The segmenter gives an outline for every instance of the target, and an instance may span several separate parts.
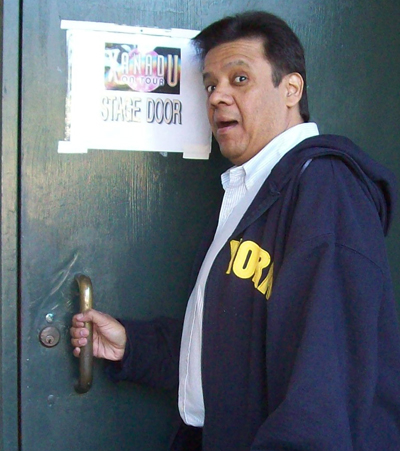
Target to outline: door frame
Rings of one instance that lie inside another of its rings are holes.
[[[0,274],[0,416],[0,451],[20,450],[19,441],[19,346],[20,339],[19,328],[19,223],[20,211],[19,207],[20,129],[21,31],[21,7],[22,1],[8,0],[2,0],[0,7],[0,19],[2,27],[0,31],[0,56],[1,60],[0,77],[1,96],[0,117],[1,197],[0,201],[1,211]]]

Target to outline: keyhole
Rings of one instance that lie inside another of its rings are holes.
[[[45,328],[40,332],[39,339],[42,344],[46,347],[53,347],[55,346],[59,343],[60,339],[60,334],[59,330],[55,327],[54,326],[50,326]]]

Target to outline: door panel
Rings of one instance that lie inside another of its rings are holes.
[[[184,160],[180,154],[107,151],[90,151],[85,155],[57,155],[57,142],[64,136],[64,107],[67,79],[65,31],[60,29],[60,19],[112,22],[120,24],[199,29],[221,16],[244,8],[239,0],[226,1],[92,1],[23,0],[21,122],[21,305],[20,309],[21,333],[20,375],[21,425],[21,449],[28,451],[58,449],[62,451],[95,449],[99,451],[125,450],[146,451],[166,450],[176,406],[175,394],[151,390],[130,383],[112,384],[104,376],[102,362],[95,362],[93,387],[86,395],[79,395],[72,389],[77,377],[78,361],[72,357],[68,333],[71,317],[78,308],[77,286],[74,281],[75,274],[84,273],[92,278],[95,307],[118,317],[145,319],[160,315],[182,317],[185,308],[191,264],[203,229],[218,204],[221,193],[219,174],[227,166],[214,147],[210,161]],[[303,41],[307,50],[311,110],[322,131],[348,134],[376,158],[390,165],[399,174],[399,131],[391,118],[400,117],[398,102],[393,101],[399,79],[399,64],[387,50],[388,46],[399,48],[398,33],[390,19],[400,14],[398,2],[351,2],[270,0],[248,2],[248,8],[262,8],[281,15],[294,27]],[[38,340],[41,329],[49,325],[57,327],[61,334],[60,344],[52,348],[43,347]],[[394,273],[399,270],[400,263],[394,250],[400,240],[399,225],[396,221],[389,244]],[[396,280],[397,295],[400,290]]]
[[[83,396],[74,392],[74,383],[77,377],[78,361],[72,357],[68,331],[72,314],[78,310],[77,287],[73,277],[80,272],[92,278],[95,307],[118,317],[145,319],[160,315],[181,317],[184,313],[192,261],[201,233],[220,197],[219,175],[224,162],[216,157],[210,162],[184,160],[181,154],[170,154],[166,157],[158,153],[106,151],[91,151],[86,155],[57,155],[57,141],[63,138],[67,68],[65,38],[65,30],[60,30],[60,17],[126,23],[126,14],[130,13],[132,24],[138,20],[133,6],[127,8],[125,2],[114,2],[110,12],[88,16],[83,10],[85,6],[92,10],[99,2],[66,3],[46,2],[31,0],[24,3],[24,31],[22,105],[21,283],[22,306],[21,399],[22,449],[109,450],[129,449],[154,451],[165,449],[171,432],[171,421],[176,412],[176,393],[165,393],[129,384],[114,385],[104,377],[101,361],[95,363],[93,388]],[[45,348],[38,340],[41,329],[52,325],[60,331],[61,339],[57,347]],[[150,17],[139,21],[144,26],[159,25]],[[177,24],[168,22],[169,28]]]

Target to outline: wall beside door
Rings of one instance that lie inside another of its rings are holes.
[[[1,115],[2,189],[0,344],[0,451],[48,449],[131,449],[135,451],[165,451],[176,410],[174,393],[165,393],[129,384],[112,385],[104,376],[101,363],[96,363],[94,388],[86,395],[77,395],[73,389],[78,364],[71,354],[68,333],[71,316],[77,308],[74,274],[84,272],[91,276],[94,284],[96,306],[118,317],[147,319],[160,315],[180,317],[184,314],[191,263],[204,226],[217,205],[220,194],[219,174],[226,166],[215,146],[209,162],[184,161],[180,155],[161,156],[157,153],[94,151],[84,155],[57,155],[57,142],[64,137],[64,115],[67,74],[65,31],[60,29],[60,20],[94,21],[165,28],[200,29],[224,15],[249,9],[264,9],[279,15],[289,22],[304,43],[308,67],[308,85],[311,114],[322,132],[343,134],[352,139],[377,160],[388,166],[400,177],[400,130],[397,124],[400,112],[397,92],[400,80],[400,38],[396,19],[400,14],[400,2],[385,0],[266,0],[242,2],[238,0],[167,1],[155,0],[72,1],[54,0],[23,0],[20,7],[15,0],[3,0],[1,13],[2,27]],[[400,302],[399,258],[400,222],[397,216],[387,242],[397,298]],[[48,312],[54,313],[55,323],[61,332],[61,343],[52,350],[42,348],[37,338]]]

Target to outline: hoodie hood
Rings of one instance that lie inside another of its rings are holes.
[[[384,233],[386,236],[392,223],[397,194],[397,184],[396,179],[393,173],[373,159],[349,139],[345,137],[334,135],[320,135],[304,140],[283,157],[279,164],[271,171],[270,184],[278,191],[284,186],[293,175],[293,171],[298,172],[310,159],[331,155],[336,156],[344,161],[365,186],[366,190],[375,206],[379,215]],[[280,180],[279,185],[274,183],[275,180]]]

